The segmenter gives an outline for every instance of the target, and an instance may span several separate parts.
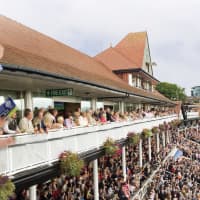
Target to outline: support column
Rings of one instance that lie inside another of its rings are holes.
[[[96,111],[97,109],[97,99],[96,98],[92,98],[91,101],[91,107],[93,111]]]
[[[156,141],[157,153],[159,153],[160,149],[160,142],[159,133],[157,133],[156,136]]]
[[[149,162],[151,161],[151,137],[148,137],[148,150]]]
[[[169,130],[166,131],[166,135],[167,139],[166,137],[166,143],[169,144],[170,143],[169,136]]]
[[[33,105],[32,96],[32,92],[30,91],[25,91],[24,101],[25,103],[25,108],[29,108],[29,109],[33,110]]]
[[[125,108],[125,106],[123,101],[120,101],[119,104],[119,109],[120,113],[124,114],[125,110],[124,106]]]
[[[142,169],[143,164],[142,155],[143,154],[142,151],[142,139],[140,139],[139,144],[139,165]]]
[[[124,145],[122,148],[122,165],[123,171],[124,181],[126,181],[126,176],[127,178],[126,171],[126,149]]]
[[[29,188],[29,192],[30,200],[37,200],[36,196],[37,197],[36,185],[34,185]]]
[[[98,161],[96,158],[93,162],[93,175],[94,189],[94,200],[99,200],[99,195],[98,180]]]
[[[163,148],[164,146],[165,148],[165,132],[163,130],[162,135]]]

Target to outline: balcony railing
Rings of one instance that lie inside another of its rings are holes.
[[[80,153],[97,148],[99,148],[108,137],[112,138],[115,140],[126,138],[128,133],[132,131],[139,133],[145,128],[152,128],[153,126],[157,126],[165,121],[168,122],[177,118],[177,115],[171,115],[169,116],[161,117],[124,122],[112,123],[99,126],[80,127],[71,129],[64,129],[54,130],[46,134],[21,134],[15,136],[15,144],[6,148],[0,150],[0,174],[5,173],[10,175],[30,169],[49,164],[53,162],[58,160],[60,153],[67,150]],[[0,137],[6,137],[5,135]]]
[[[187,117],[188,119],[195,118],[199,117],[199,112],[187,112]]]

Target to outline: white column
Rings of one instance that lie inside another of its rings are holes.
[[[157,133],[156,136],[156,141],[157,153],[159,153],[160,149],[160,142],[159,133]]]
[[[148,137],[148,151],[149,161],[151,161],[151,137]]]
[[[37,197],[36,185],[34,185],[29,188],[29,192],[30,200],[37,200],[36,196]]]
[[[143,154],[142,151],[142,139],[140,139],[139,144],[139,165],[142,169],[143,164],[142,155]]]
[[[127,177],[126,172],[126,149],[124,145],[122,148],[122,165],[123,171],[124,181],[126,181],[126,175]]]
[[[165,148],[165,132],[163,130],[162,135],[163,148],[164,146]]]
[[[167,130],[166,133],[166,138],[167,136],[166,141],[168,145],[170,143],[169,136],[169,130]]]
[[[96,111],[97,109],[97,99],[96,98],[92,98],[91,101],[91,107],[93,111]]]
[[[25,104],[25,108],[29,108],[29,109],[33,110],[33,105],[32,96],[32,92],[30,91],[26,91],[25,93],[24,100]]]
[[[93,175],[94,189],[94,200],[99,200],[99,195],[98,180],[98,161],[96,158],[93,162]]]
[[[124,109],[125,106],[123,101],[120,101],[119,104],[119,109],[120,113],[124,114],[125,108]]]

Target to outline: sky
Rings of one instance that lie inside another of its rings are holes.
[[[4,15],[15,20],[66,44],[87,54],[93,56],[112,45],[114,46],[118,42],[130,32],[147,31],[149,40],[152,60],[158,64],[154,67],[154,76],[161,81],[165,81],[175,83],[185,88],[188,95],[192,86],[200,85],[200,67],[198,66],[200,62],[200,28],[199,24],[200,14],[200,0],[108,0],[0,0],[0,14]]]

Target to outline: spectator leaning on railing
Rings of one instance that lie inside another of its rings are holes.
[[[15,118],[17,118],[16,111],[12,113],[10,117],[7,118],[3,127],[4,134],[15,134],[20,133],[20,130],[17,123],[17,119]]]
[[[29,108],[25,109],[24,113],[24,117],[20,120],[19,125],[19,127],[22,133],[34,133],[34,128],[32,123],[33,117],[33,111],[32,113],[31,109],[27,109]]]

